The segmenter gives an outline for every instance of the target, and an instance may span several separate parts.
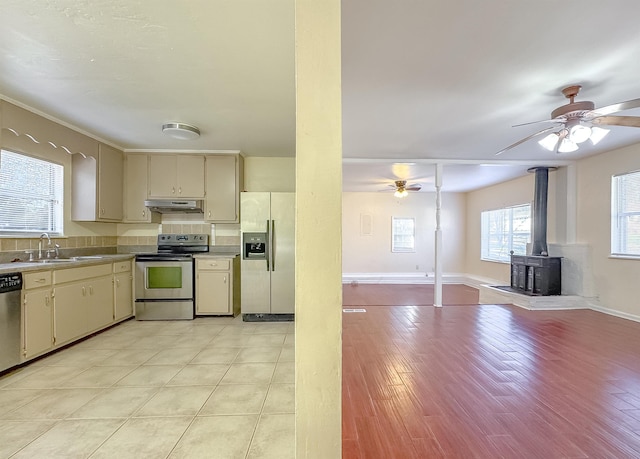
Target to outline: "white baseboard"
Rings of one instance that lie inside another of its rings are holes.
[[[434,274],[422,272],[420,273],[342,273],[342,284],[434,284]],[[443,283],[450,284],[458,284],[463,283],[467,276],[463,274],[450,273],[443,275]]]
[[[495,288],[496,285],[505,285],[502,281],[461,273],[445,273],[443,277],[443,284],[463,284],[480,290],[480,304],[510,304],[530,310],[554,310],[589,309],[624,319],[640,322],[640,316],[611,309],[600,304],[597,298],[572,295],[550,296],[528,296]],[[342,284],[434,284],[434,273],[420,273],[342,273]]]

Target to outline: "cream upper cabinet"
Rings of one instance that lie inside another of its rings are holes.
[[[194,198],[203,199],[205,192],[205,158],[201,155],[177,155],[151,154],[149,157],[149,185],[148,198]]]
[[[73,154],[72,165],[72,221],[121,221],[123,217],[123,153],[120,151],[103,144],[99,144],[97,158],[90,156],[84,157],[78,154]]]
[[[125,181],[124,204],[124,221],[131,223],[147,223],[159,221],[159,214],[153,213],[143,203],[147,199],[148,187],[148,155],[144,154],[127,154],[125,158]]]
[[[206,191],[204,213],[205,211],[205,220],[218,223],[239,223],[239,193],[242,186],[242,164],[243,158],[238,155],[207,155],[206,160]]]

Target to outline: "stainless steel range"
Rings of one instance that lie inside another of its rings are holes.
[[[194,270],[193,253],[209,252],[209,238],[207,234],[159,234],[158,239],[157,253],[137,254],[135,258],[136,263],[135,290],[135,316],[137,320],[161,320],[194,319]]]

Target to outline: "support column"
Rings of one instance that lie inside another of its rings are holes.
[[[442,307],[442,253],[442,240],[441,217],[441,198],[442,176],[442,164],[436,164],[435,178],[436,198],[435,215],[436,219],[435,240],[435,268],[434,291],[434,307]]]
[[[296,104],[296,245],[295,253],[296,271],[295,351],[296,458],[340,458],[342,446],[341,437],[342,284],[341,233],[342,198],[341,103],[341,47],[340,0],[295,0]]]

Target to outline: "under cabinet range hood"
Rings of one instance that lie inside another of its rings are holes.
[[[152,211],[162,213],[203,213],[203,200],[186,200],[164,199],[156,199],[152,200],[146,200],[144,205]]]

